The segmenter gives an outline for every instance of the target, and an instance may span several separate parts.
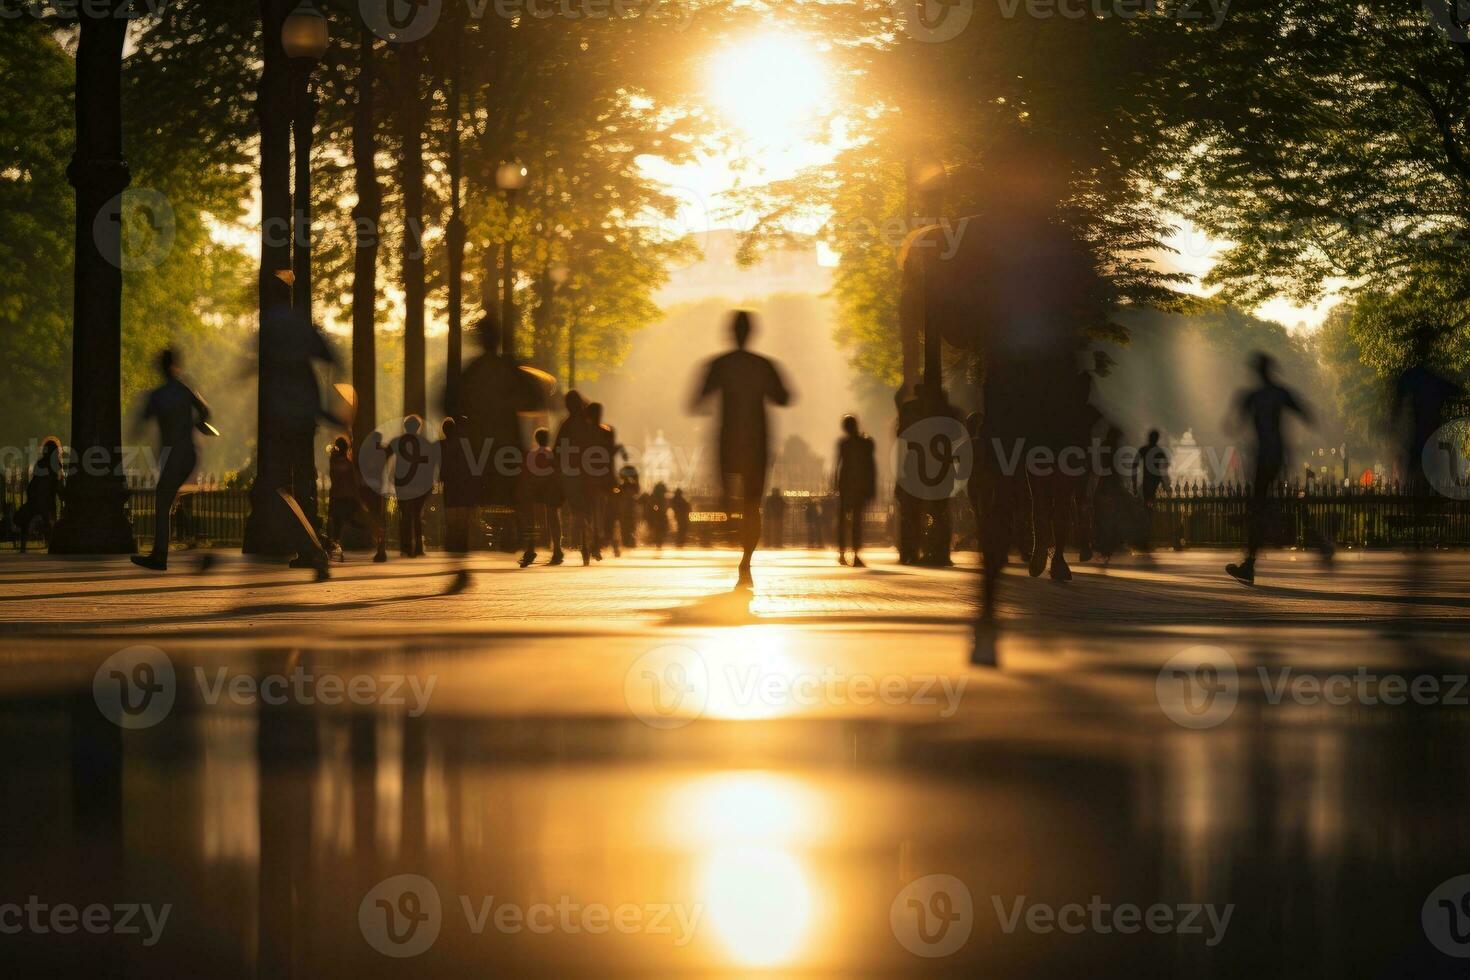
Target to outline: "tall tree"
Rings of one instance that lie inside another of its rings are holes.
[[[352,152],[356,198],[353,213],[355,236],[351,307],[352,327],[352,377],[357,400],[352,433],[354,445],[360,448],[377,423],[377,365],[376,350],[377,266],[382,215],[382,192],[377,173],[377,120],[375,111],[376,55],[376,38],[365,22],[358,26],[358,63],[352,121]]]
[[[60,553],[132,553],[136,547],[125,509],[126,487],[122,465],[121,375],[123,274],[121,196],[131,179],[123,152],[122,63],[130,0],[108,0],[79,6],[80,32],[77,53],[75,113],[76,149],[67,173],[76,191],[74,222],[74,310],[72,356],[72,448],[76,465],[68,480],[61,518],[52,537],[51,549]]]
[[[397,52],[399,73],[397,116],[400,129],[400,175],[402,191],[403,234],[401,250],[402,283],[404,294],[404,413],[423,415],[427,413],[425,327],[426,281],[424,190],[425,173],[424,142],[425,111],[423,85],[424,79],[423,48],[419,40],[399,44]]]

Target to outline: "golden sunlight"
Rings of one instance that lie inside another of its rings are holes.
[[[792,35],[766,34],[745,38],[719,51],[710,61],[707,82],[711,102],[724,118],[754,143],[763,148],[781,148],[821,138],[812,131],[818,114],[829,108],[831,93],[827,65],[811,41]]]

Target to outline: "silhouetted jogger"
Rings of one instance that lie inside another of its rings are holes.
[[[466,554],[470,549],[470,530],[476,507],[478,490],[472,466],[472,451],[463,431],[466,427],[461,421],[449,416],[440,424],[443,436],[440,446],[440,474],[445,512],[445,551],[455,554]]]
[[[170,520],[174,501],[180,489],[191,477],[198,463],[194,433],[208,430],[209,408],[202,398],[180,380],[177,373],[178,359],[173,349],[166,349],[159,355],[158,366],[165,382],[149,394],[144,409],[144,418],[156,421],[160,434],[160,468],[155,491],[155,533],[151,554],[131,557],[132,562],[142,567],[160,571],[166,569],[170,534]]]
[[[485,506],[509,506],[515,508],[522,542],[534,559],[534,527],[522,476],[527,451],[522,430],[522,417],[545,421],[546,395],[536,379],[513,360],[500,354],[501,330],[495,315],[486,313],[474,327],[482,353],[466,366],[455,388],[446,392],[445,403],[449,415],[464,419],[464,437],[469,447],[479,486],[478,502]],[[459,591],[468,585],[469,574],[462,569],[450,591]]]
[[[865,566],[860,556],[864,514],[876,491],[876,466],[874,440],[860,431],[857,418],[849,414],[842,419],[843,437],[839,440],[836,450],[837,467],[835,481],[838,498],[838,514],[837,537],[840,564],[847,565],[846,551],[849,541],[852,552],[852,566],[861,568]]]
[[[1254,467],[1249,506],[1246,555],[1243,563],[1227,565],[1226,572],[1245,584],[1254,584],[1255,562],[1263,540],[1270,507],[1270,488],[1279,480],[1285,465],[1287,448],[1283,430],[1284,415],[1291,411],[1310,425],[1313,417],[1292,391],[1276,381],[1274,357],[1259,351],[1251,360],[1260,382],[1258,387],[1242,394],[1237,405],[1238,415],[1251,424],[1256,441]],[[1324,539],[1320,545],[1324,557],[1331,557],[1332,546]]]
[[[736,586],[751,586],[751,560],[759,542],[761,529],[761,505],[769,461],[769,438],[766,403],[785,406],[792,398],[775,363],[746,349],[753,329],[751,313],[738,310],[732,317],[731,328],[736,349],[711,360],[692,404],[695,410],[714,394],[720,397],[719,459],[726,509],[738,499],[741,509],[741,535],[743,552]]]

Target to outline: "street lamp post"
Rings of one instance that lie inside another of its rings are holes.
[[[262,0],[264,57],[256,108],[261,130],[260,149],[261,212],[260,313],[256,470],[243,549],[248,554],[288,555],[296,550],[294,520],[277,497],[278,488],[304,485],[293,476],[291,459],[301,457],[301,447],[291,445],[277,405],[271,403],[277,352],[267,347],[271,333],[266,324],[285,307],[310,312],[310,271],[309,188],[310,120],[302,118],[302,109],[312,103],[308,92],[311,70],[327,51],[328,31],[326,18],[308,2],[292,6],[288,0]],[[291,194],[291,138],[293,126],[296,134],[296,201]],[[314,500],[310,504],[307,514],[314,514]]]
[[[511,229],[518,193],[526,183],[527,167],[515,162],[505,162],[498,167],[496,173],[496,184],[506,194],[507,212],[507,225],[503,248],[502,340],[502,352],[505,357],[514,359],[518,356],[514,296],[513,234]]]
[[[312,74],[326,52],[330,40],[327,18],[306,0],[284,19],[282,45],[290,64],[293,95],[293,118],[295,165],[293,251],[293,308],[309,323],[312,318],[312,238],[311,159],[318,102],[312,82]]]

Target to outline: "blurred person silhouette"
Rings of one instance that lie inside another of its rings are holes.
[[[497,317],[488,311],[473,328],[481,351],[463,370],[457,384],[443,393],[443,402],[449,415],[462,420],[463,437],[469,446],[469,456],[476,473],[479,506],[514,508],[521,542],[534,559],[534,526],[522,476],[527,454],[523,420],[535,426],[547,424],[545,382],[521,367],[513,358],[500,354],[501,330]],[[469,585],[469,570],[461,569],[449,591],[460,592]]]
[[[160,437],[160,466],[155,492],[155,531],[152,551],[146,556],[131,555],[131,561],[141,567],[161,571],[167,568],[172,509],[179,491],[189,480],[198,464],[195,432],[210,434],[214,431],[209,425],[210,409],[202,398],[179,378],[179,358],[172,348],[160,352],[157,365],[164,382],[148,394],[142,418],[156,421]]]
[[[815,550],[824,548],[822,529],[822,505],[819,497],[814,493],[807,497],[804,509],[804,514],[807,533],[807,548]]]
[[[640,489],[640,480],[637,468],[628,463],[619,469],[619,480],[618,497],[616,508],[618,514],[619,536],[622,547],[635,548],[637,541],[637,526]],[[615,543],[615,555],[620,552]]]
[[[918,562],[920,554],[922,520],[921,501],[905,487],[902,480],[895,478],[894,496],[897,513],[897,547],[899,564],[910,565]],[[897,413],[894,433],[900,436],[923,418],[922,407],[917,393],[911,395],[905,385],[898,388],[895,398]],[[905,452],[910,450],[900,447]]]
[[[1255,451],[1249,505],[1246,555],[1242,563],[1226,565],[1227,574],[1246,584],[1254,584],[1256,559],[1261,547],[1270,510],[1270,491],[1280,478],[1285,468],[1288,449],[1283,430],[1284,415],[1290,411],[1307,424],[1313,424],[1313,416],[1292,390],[1276,381],[1276,361],[1266,352],[1256,352],[1251,359],[1251,365],[1259,381],[1259,386],[1242,393],[1237,400],[1237,415],[1251,426],[1255,439]],[[1331,558],[1332,545],[1324,539],[1319,544],[1323,558]]]
[[[981,352],[985,368],[982,397],[983,437],[976,470],[982,543],[981,591],[972,663],[995,665],[999,579],[1008,560],[1015,519],[1029,494],[1035,499],[1030,564],[1034,571],[1047,560],[1045,542],[1050,537],[1053,577],[1062,582],[1071,577],[1064,555],[1075,477],[1031,465],[1028,455],[1039,447],[1059,462],[1059,451],[1078,446],[1076,432],[1086,404],[1077,361],[1085,331],[1107,325],[1117,301],[1084,236],[1075,228],[1067,208],[1077,164],[1060,139],[1028,121],[1001,128],[982,157],[983,188],[977,211],[985,233],[965,236],[961,254],[951,260],[950,305],[964,313],[960,320],[972,334],[964,339]]]
[[[421,557],[425,554],[422,514],[433,488],[436,468],[432,441],[423,428],[423,419],[414,413],[404,417],[402,434],[390,441],[386,449],[388,456],[393,459],[394,473],[393,478],[399,513],[399,551],[403,557]]]
[[[786,500],[779,487],[772,489],[764,502],[764,521],[767,547],[780,549],[784,547],[784,539]]]
[[[63,489],[63,476],[59,440],[54,437],[47,437],[42,444],[26,485],[25,501],[14,513],[20,552],[26,553],[32,524],[39,521],[42,527],[42,539],[48,546],[59,500]]]
[[[692,505],[683,492],[682,488],[676,488],[670,501],[669,508],[674,517],[675,527],[675,546],[681,550],[686,546],[691,520]]]
[[[1162,437],[1160,430],[1152,429],[1148,434],[1146,444],[1138,448],[1133,477],[1139,500],[1143,507],[1142,522],[1135,545],[1142,552],[1150,551],[1158,495],[1161,490],[1168,491],[1172,485],[1169,476],[1171,460],[1168,449],[1159,443]],[[1172,544],[1175,539],[1172,523],[1167,533]]]
[[[1431,445],[1441,427],[1450,421],[1446,408],[1464,400],[1466,393],[1462,386],[1433,369],[1430,364],[1438,332],[1432,327],[1420,326],[1411,337],[1409,363],[1396,379],[1393,395],[1392,420],[1401,430],[1401,464],[1414,505],[1414,535],[1416,548],[1423,548],[1428,505],[1432,495],[1432,489],[1426,477],[1425,457],[1446,454],[1453,478],[1459,478],[1460,449],[1447,442]]]
[[[761,505],[770,461],[767,404],[786,406],[793,400],[776,363],[747,349],[753,329],[753,316],[743,309],[733,314],[730,327],[736,348],[709,361],[691,407],[696,413],[706,401],[717,395],[720,403],[719,456],[725,508],[728,513],[734,501],[741,507],[741,537],[743,554],[738,569],[737,588],[752,587],[751,562],[761,536]]]
[[[543,426],[534,432],[535,447],[527,458],[525,477],[528,483],[526,494],[533,508],[541,508],[552,552],[548,565],[557,566],[564,564],[560,510],[563,503],[562,480],[555,454],[551,447],[551,431]],[[536,554],[529,550],[520,562],[522,568],[534,562]]]
[[[586,403],[582,395],[574,389],[566,393],[564,400],[567,415],[558,428],[553,447],[560,476],[562,492],[568,508],[573,530],[572,537],[578,541],[584,567],[589,565],[598,552],[593,508],[596,501],[593,475],[588,471],[590,460],[595,464],[595,454],[590,451],[602,441],[602,435],[588,417]],[[534,561],[534,551],[529,548],[527,553]]]
[[[377,563],[387,562],[384,529],[375,516],[367,499],[367,490],[348,441],[345,437],[338,437],[334,441],[328,456],[329,494],[327,539],[340,549],[344,527],[351,526],[366,530],[374,540],[375,550],[373,561]]]
[[[645,520],[649,529],[649,540],[660,554],[667,539],[669,521],[669,504],[667,486],[661,482],[656,484],[646,500],[644,506]]]
[[[265,373],[261,412],[266,428],[280,439],[283,473],[259,474],[257,479],[279,479],[278,486],[264,485],[267,492],[275,492],[291,515],[297,530],[297,554],[290,567],[315,569],[318,582],[329,578],[328,557],[318,537],[315,433],[319,424],[324,421],[341,430],[343,422],[324,408],[316,372],[316,364],[336,365],[334,352],[319,328],[289,306],[277,305],[263,319],[259,348],[263,358],[262,369]]]
[[[626,462],[628,453],[618,442],[614,428],[603,421],[604,407],[599,401],[587,404],[587,416],[591,427],[592,445],[586,461],[589,471],[589,486],[591,493],[589,504],[594,530],[594,560],[602,560],[602,546],[610,534],[613,493],[618,481],[615,459],[620,455]]]
[[[463,431],[468,424],[462,419],[447,416],[441,423],[442,439],[440,445],[439,464],[445,514],[445,552],[461,555],[469,553],[471,524],[475,516],[478,500],[478,488],[473,470],[472,449]]]
[[[866,567],[860,556],[862,544],[863,521],[866,510],[876,492],[876,465],[874,440],[860,431],[858,419],[852,415],[845,415],[841,423],[843,435],[837,444],[836,453],[837,466],[834,482],[838,497],[837,536],[839,564],[848,565],[846,550],[850,541],[852,553],[852,565],[859,568]]]

